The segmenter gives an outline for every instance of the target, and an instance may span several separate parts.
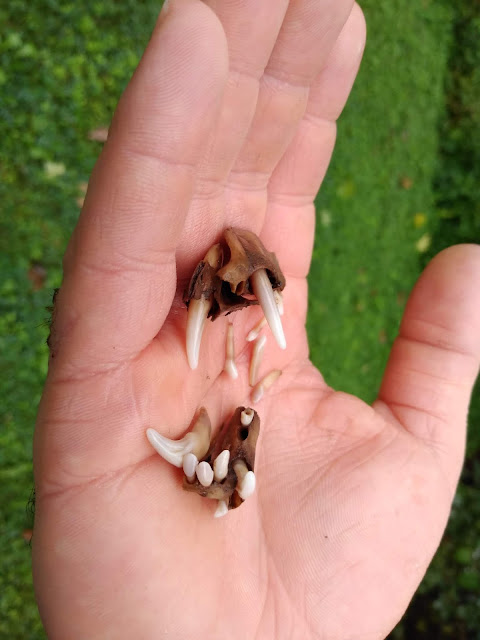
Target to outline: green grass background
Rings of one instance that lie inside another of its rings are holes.
[[[408,292],[429,258],[442,248],[460,241],[480,241],[480,10],[478,2],[437,0],[366,0],[362,3],[368,22],[368,44],[358,80],[339,125],[338,144],[318,202],[317,238],[310,280],[309,333],[313,358],[330,384],[370,401],[375,397]],[[30,549],[24,538],[33,521],[27,505],[32,485],[31,443],[35,414],[46,369],[46,308],[61,277],[61,256],[79,212],[78,202],[101,145],[89,139],[88,132],[109,122],[116,103],[148,39],[159,8],[158,3],[106,0],[82,4],[57,0],[13,1],[0,7],[0,24],[4,25],[0,41],[0,398],[0,638],[37,640],[44,636],[33,599],[30,572]],[[468,457],[449,526],[441,548],[403,621],[391,635],[395,640],[423,638],[480,639],[480,406],[478,390],[471,411]]]

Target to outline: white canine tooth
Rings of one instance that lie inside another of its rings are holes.
[[[262,335],[257,338],[254,344],[251,357],[249,371],[249,382],[250,386],[254,386],[254,385],[257,380],[260,366],[263,355],[263,353],[267,339],[266,335]]]
[[[179,441],[173,441],[163,436],[153,429],[149,428],[146,432],[148,440],[157,452],[160,455],[168,462],[177,467],[181,468],[183,464],[183,458],[186,454],[191,452],[194,447],[195,438],[190,437],[194,434],[189,433]]]
[[[265,391],[269,389],[280,376],[282,373],[282,371],[277,369],[278,370],[273,370],[264,376],[255,386],[252,390],[251,398],[253,403],[259,402],[263,396]]]
[[[227,476],[228,470],[228,465],[230,457],[230,450],[223,450],[217,457],[213,463],[214,477],[215,481],[221,481]]]
[[[254,411],[250,408],[247,408],[242,411],[240,415],[241,423],[244,426],[249,426],[251,423],[253,419],[254,415]]]
[[[234,465],[234,470],[237,476],[237,484],[236,489],[240,497],[244,500],[251,496],[255,492],[256,480],[255,475],[253,471],[249,471],[244,461],[242,460],[237,460]]]
[[[226,346],[226,358],[225,362],[224,369],[227,373],[232,379],[237,379],[238,373],[235,361],[234,338],[234,331],[233,324],[229,321],[227,325]]]
[[[226,501],[227,500],[220,500],[219,499],[217,508],[214,514],[214,517],[217,518],[221,517],[227,514],[228,512],[228,505]]]
[[[186,338],[186,345],[187,357],[191,370],[197,369],[198,364],[201,341],[205,324],[212,301],[203,297],[197,300],[192,299],[189,304],[187,317]]]
[[[246,341],[251,342],[255,340],[258,336],[260,332],[267,323],[265,316],[263,316],[257,323],[249,333],[247,334]]]
[[[273,292],[271,284],[265,269],[259,269],[250,276],[253,291],[264,313],[265,317],[276,340],[281,349],[286,349],[286,343],[279,311]]]
[[[194,482],[196,474],[195,471],[198,464],[198,458],[192,453],[187,453],[183,458],[183,470],[189,482]]]
[[[179,468],[183,467],[183,457],[192,452],[199,459],[205,456],[210,446],[211,424],[206,410],[202,407],[192,428],[184,437],[179,440],[172,440],[162,435],[152,428],[147,429],[146,434],[150,443],[154,448],[166,461]]]
[[[209,463],[205,461],[200,462],[196,468],[196,474],[199,481],[204,487],[208,487],[212,484],[214,476],[213,470]]]

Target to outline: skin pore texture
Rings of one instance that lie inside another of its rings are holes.
[[[467,409],[480,358],[480,248],[472,245],[453,247],[436,257],[423,273],[408,302],[376,403],[372,407],[349,395],[332,390],[309,361],[306,334],[307,282],[315,224],[314,198],[324,176],[334,144],[336,124],[360,64],[366,29],[360,8],[349,0],[172,0],[161,15],[144,56],[120,102],[106,144],[91,177],[86,202],[64,259],[64,280],[56,300],[49,371],[39,412],[34,444],[35,483],[37,495],[33,550],[34,585],[42,619],[50,640],[156,638],[377,640],[385,637],[403,614],[437,547],[447,521],[463,459]],[[262,425],[256,451],[256,492],[223,518],[213,518],[216,503],[181,490],[182,472],[160,459],[144,435],[149,426],[171,439],[182,438],[200,405],[207,408],[214,433],[238,406],[249,406],[248,368],[251,346],[245,339],[262,315],[254,306],[230,316],[234,326],[238,379],[234,382],[223,371],[228,318],[206,323],[196,371],[190,370],[185,353],[186,308],[180,298],[196,264],[229,226],[253,230],[278,259],[286,278],[283,323],[288,349],[282,350],[269,338],[264,349],[261,375],[278,368],[283,373],[256,406]]]

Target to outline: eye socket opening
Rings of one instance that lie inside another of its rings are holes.
[[[241,441],[242,440],[243,441],[247,439],[249,434],[249,430],[248,427],[242,426],[239,430],[238,435]]]

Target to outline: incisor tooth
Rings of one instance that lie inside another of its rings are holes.
[[[275,300],[271,284],[265,269],[259,269],[250,276],[250,279],[253,291],[264,313],[265,317],[276,340],[281,349],[286,349],[286,342],[278,306]]]
[[[213,470],[209,463],[205,461],[200,462],[196,468],[196,474],[199,481],[204,487],[208,487],[212,484],[214,476]]]
[[[214,477],[216,481],[221,481],[227,476],[228,470],[228,465],[230,457],[230,450],[223,450],[217,457],[213,463]]]

